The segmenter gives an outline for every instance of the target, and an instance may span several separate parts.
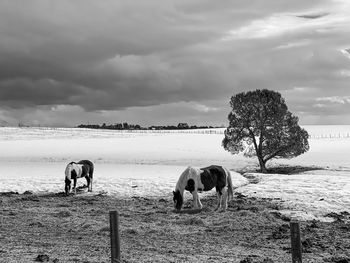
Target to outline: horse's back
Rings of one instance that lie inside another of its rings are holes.
[[[92,162],[89,160],[81,160],[77,163],[79,164],[83,164],[93,167],[94,166]]]
[[[77,163],[81,165],[82,165],[83,173],[86,174],[90,174],[88,175],[92,178],[94,170],[94,165],[91,161],[87,160],[82,160]]]
[[[226,178],[227,174],[225,169],[221,166],[215,165],[211,165],[211,166],[203,168],[201,168],[202,171],[201,176],[201,180],[204,186],[204,191],[208,191],[215,187],[218,189],[221,189],[226,186]]]
[[[214,174],[224,174],[226,173],[225,168],[221,167],[223,166],[215,165],[210,165],[210,166],[203,168],[200,169],[203,170],[207,170]]]

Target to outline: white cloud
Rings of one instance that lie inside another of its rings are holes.
[[[289,33],[294,34],[300,31],[313,31],[321,33],[330,32],[336,30],[348,30],[347,25],[350,21],[349,11],[350,9],[350,4],[343,1],[337,1],[342,3],[341,4],[328,6],[327,9],[313,10],[311,12],[297,13],[276,13],[261,19],[256,19],[241,27],[230,30],[223,38],[223,40],[245,39],[266,38],[274,37]],[[308,43],[307,39],[302,41],[291,43],[278,47],[281,48],[290,48],[290,47],[303,45]]]
[[[350,70],[340,70],[339,75],[340,73],[340,76],[346,77],[350,77]]]
[[[344,97],[337,96],[333,96],[331,97],[324,97],[316,98],[316,101],[321,102],[328,102],[338,104],[349,104],[350,102],[350,96],[342,96]]]
[[[205,112],[205,113],[218,111],[219,109],[215,107],[210,107],[206,105],[202,104],[194,103],[193,106],[194,109],[200,112]]]
[[[285,44],[277,46],[276,49],[280,49],[281,50],[286,49],[290,49],[298,47],[301,47],[312,44],[310,40],[302,40],[300,41],[292,42]]]
[[[237,29],[230,30],[227,34],[222,40],[245,39],[263,38],[270,37],[285,33],[296,29],[301,26],[297,22],[297,18],[287,14],[274,14],[272,16],[250,22],[248,25],[241,27]]]
[[[318,103],[317,104],[313,104],[313,107],[318,108],[324,108],[328,105],[324,104]]]
[[[350,52],[349,48],[345,48],[347,49],[341,49],[340,52],[345,56],[350,59],[350,55],[349,50]]]

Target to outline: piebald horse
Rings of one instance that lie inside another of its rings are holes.
[[[76,193],[76,183],[78,178],[82,178],[85,177],[87,181],[88,191],[91,192],[92,190],[92,184],[93,178],[94,166],[92,162],[88,160],[82,160],[78,162],[71,162],[66,166],[65,173],[65,191],[66,195],[68,195],[71,189],[71,182],[73,179],[73,188],[75,195]]]
[[[227,202],[228,198],[233,197],[233,189],[231,176],[229,170],[221,166],[212,165],[204,168],[199,168],[189,167],[182,173],[176,185],[175,191],[173,191],[173,198],[175,209],[181,210],[183,203],[184,190],[189,191],[193,196],[193,208],[197,209],[202,207],[198,194],[198,192],[207,191],[212,190],[215,186],[218,200],[217,208],[214,210],[222,209],[224,212],[227,208]]]

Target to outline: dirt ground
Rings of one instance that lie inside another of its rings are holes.
[[[143,198],[121,199],[101,194],[88,195],[84,193],[66,197],[63,193],[38,195],[34,194],[0,193],[0,262],[8,263],[19,262],[62,262],[101,263],[110,261],[109,211],[116,210],[120,212],[120,231],[122,262],[229,262],[252,263],[291,262],[289,219],[284,217],[279,213],[280,205],[279,200],[249,198],[237,193],[234,200],[230,201],[228,211],[219,213],[213,211],[216,201],[214,196],[201,199],[204,207],[199,213],[191,212],[188,200],[182,213],[174,213],[170,195],[163,198]],[[336,220],[332,223],[310,222],[301,222],[301,227],[303,250],[303,262],[330,262],[345,263],[350,262],[350,214],[345,212],[340,214],[329,214]]]

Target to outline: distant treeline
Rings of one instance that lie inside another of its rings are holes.
[[[137,124],[136,125],[125,122],[126,123],[109,124],[103,123],[102,125],[94,124],[81,124],[76,127],[80,128],[101,129],[122,130],[166,130],[187,129],[203,129],[216,128],[218,127],[208,126],[201,126],[191,125],[191,126],[186,123],[179,123],[177,126],[173,125],[161,126],[157,126],[143,127]]]

